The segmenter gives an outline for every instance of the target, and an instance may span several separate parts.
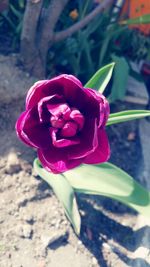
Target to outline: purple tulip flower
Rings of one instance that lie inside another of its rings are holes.
[[[25,143],[30,146],[37,148],[39,159],[44,168],[53,173],[61,173],[73,168],[83,163],[88,164],[95,164],[107,161],[110,155],[110,149],[109,144],[105,130],[105,126],[109,115],[109,104],[104,96],[94,90],[88,88],[84,88],[79,80],[75,76],[64,74],[49,80],[43,80],[35,83],[30,89],[27,94],[26,101],[26,109],[20,116],[16,124],[16,129],[18,137]]]

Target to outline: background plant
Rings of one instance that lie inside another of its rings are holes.
[[[114,74],[111,82],[106,91],[106,95],[109,95],[109,101],[113,101],[117,99],[123,99],[126,92],[128,75],[130,74],[142,81],[141,76],[133,71],[130,65],[130,60],[138,63],[143,59],[148,59],[150,55],[150,42],[149,38],[141,33],[137,30],[128,28],[128,24],[139,23],[148,23],[150,20],[150,15],[143,16],[139,18],[120,21],[120,12],[114,14],[113,9],[113,1],[106,0],[102,2],[105,8],[103,12],[101,4],[96,3],[92,0],[81,1],[79,0],[73,1],[65,0],[61,1],[57,0],[29,0],[27,1],[23,0],[15,1],[9,0],[9,7],[2,12],[0,18],[0,31],[4,37],[6,30],[12,42],[12,47],[16,50],[20,45],[21,61],[25,68],[32,74],[43,79],[44,75],[51,77],[60,73],[71,73],[76,75],[84,82],[89,79],[96,70],[112,61],[116,63]],[[53,17],[48,15],[53,13]],[[32,15],[34,12],[35,16]]]
[[[0,20],[0,33],[1,37],[6,38],[6,31],[7,33],[7,39],[8,37],[11,41],[11,48],[14,50],[18,49],[19,44],[20,40],[21,33],[23,25],[23,19],[25,8],[26,2],[25,0],[21,0],[17,1],[10,0],[8,1],[2,1],[1,5]]]

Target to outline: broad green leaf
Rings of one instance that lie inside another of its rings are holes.
[[[92,88],[97,90],[101,93],[103,93],[105,89],[111,78],[113,69],[114,67],[114,63],[110,63],[112,64],[109,64],[105,66],[98,70],[86,84],[85,87],[88,88]]]
[[[150,116],[150,111],[148,110],[126,110],[128,111],[123,111],[115,113],[111,113],[109,116],[107,123],[107,126],[118,123],[132,120],[137,119],[143,118],[147,116]]]
[[[71,185],[75,190],[75,191],[87,194],[91,194],[102,195],[119,201],[123,203],[141,213],[146,216],[150,217],[150,193],[145,189],[138,183],[129,175],[114,165],[109,163],[105,163],[98,165],[81,165],[74,169],[68,171],[63,174],[68,180]]]
[[[129,72],[129,66],[125,58],[123,57],[119,57],[115,55],[112,55],[112,59],[115,63],[115,66],[113,78],[113,82],[111,90],[111,93],[108,98],[109,102],[112,102],[118,99],[122,101],[125,96],[127,85],[128,76]]]
[[[123,25],[127,25],[142,24],[149,24],[150,22],[150,14],[147,14],[134,18],[126,20],[120,21],[119,24]]]
[[[38,175],[49,184],[52,188],[57,197],[63,206],[65,210],[65,212],[67,216],[74,228],[78,236],[80,232],[80,216],[79,214],[75,196],[74,194],[74,190],[73,189],[66,178],[61,174],[54,174],[49,172],[41,166],[41,165],[38,159],[35,159],[34,162],[34,168]]]

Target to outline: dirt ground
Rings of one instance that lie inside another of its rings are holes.
[[[97,267],[123,267],[130,266],[149,267],[149,247],[142,246],[142,251],[137,241],[143,238],[145,227],[144,225],[137,226],[137,222],[139,215],[127,208],[117,202],[106,199],[101,197],[78,195],[78,202],[82,219],[81,238],[77,238],[65,216],[62,208],[49,186],[38,177],[32,169],[32,164],[37,152],[27,147],[17,139],[14,128],[15,122],[19,114],[24,108],[24,96],[26,91],[35,80],[34,78],[30,77],[16,66],[16,56],[0,56],[0,267]],[[141,148],[138,133],[138,122],[131,122],[109,127],[108,132],[110,140],[112,152],[111,161],[124,169],[136,177],[142,159]],[[124,109],[128,105],[122,103],[120,108]],[[111,110],[117,110],[116,104]]]

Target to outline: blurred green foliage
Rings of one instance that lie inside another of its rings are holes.
[[[56,43],[50,48],[47,59],[47,76],[50,77],[62,73],[70,73],[79,77],[84,83],[101,67],[113,61],[116,63],[115,71],[110,86],[105,92],[109,95],[111,91],[110,99],[113,101],[118,98],[122,100],[125,94],[127,78],[130,71],[128,63],[130,61],[138,62],[142,59],[150,59],[150,39],[138,31],[137,30],[129,29],[127,23],[120,24],[117,20],[112,22],[113,13],[111,8],[98,16],[83,29],[74,34],[63,41]],[[9,0],[9,8],[0,13],[0,39],[6,38],[6,33],[7,31],[7,36],[11,41],[11,48],[15,51],[19,48],[20,38],[22,29],[24,12],[25,10],[26,0],[21,0],[17,1]],[[55,29],[58,32],[69,27],[86,16],[96,5],[93,0],[76,0],[74,1],[70,1],[61,15]],[[47,8],[51,0],[44,0],[43,10]],[[121,82],[122,73],[125,76],[124,83]],[[117,85],[120,90],[114,92]]]
[[[26,0],[21,0],[17,1],[9,0],[9,2],[8,9],[7,9],[0,13],[0,32],[1,36],[3,34],[5,35],[7,31],[7,37],[11,39],[11,43],[12,49],[14,49],[15,50],[18,45],[20,38],[22,27],[23,21],[23,17],[25,9]]]
[[[150,39],[138,31],[137,30],[129,29],[127,25],[121,25],[116,21],[115,23],[111,23],[111,10],[107,10],[107,12],[104,12],[97,17],[83,29],[77,33],[63,41],[59,43],[56,43],[54,47],[50,49],[48,57],[47,66],[47,71],[48,75],[53,76],[56,70],[61,73],[62,72],[73,73],[79,77],[83,82],[86,82],[96,70],[112,61],[113,56],[124,58],[127,62],[131,61],[138,62],[142,59],[147,59],[149,54],[150,48]],[[89,13],[92,8],[92,1],[88,0],[89,1],[74,1],[74,6],[72,7],[78,11],[78,18],[74,21],[72,18],[72,22],[82,19],[85,15]],[[61,29],[63,29],[66,21],[70,24],[66,25],[69,26],[71,23],[69,14],[68,10],[65,11],[61,17]],[[129,71],[124,64],[119,67],[121,67],[126,76]]]

